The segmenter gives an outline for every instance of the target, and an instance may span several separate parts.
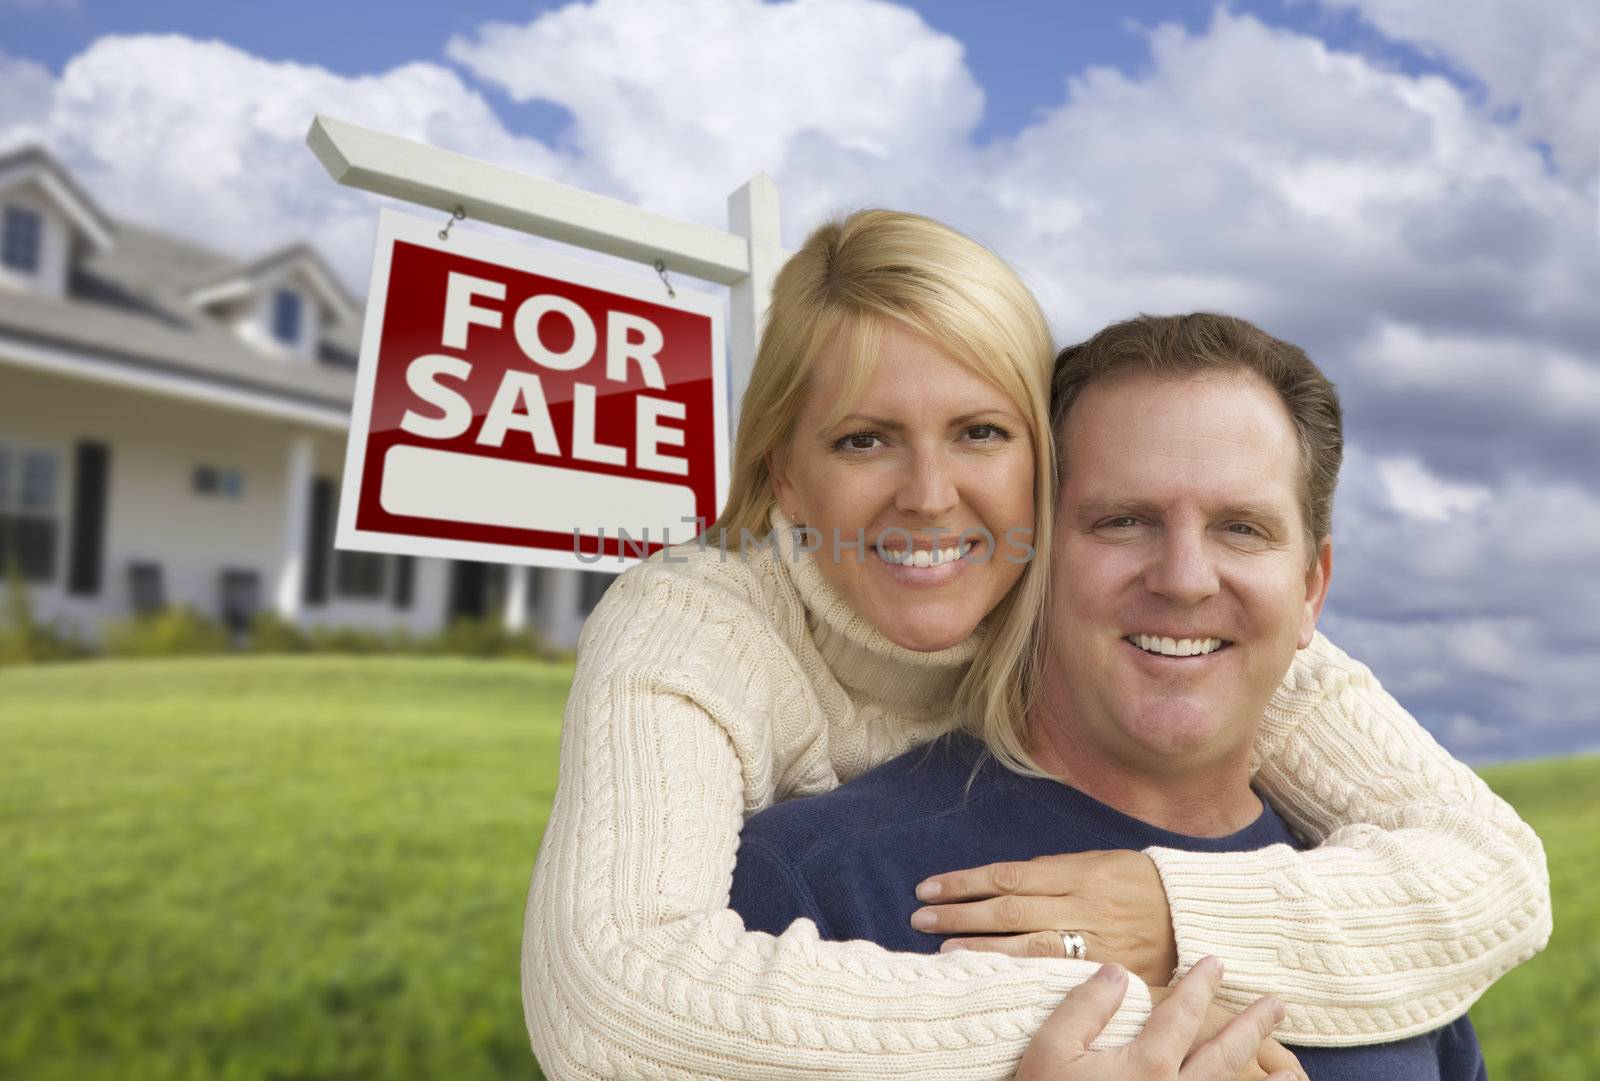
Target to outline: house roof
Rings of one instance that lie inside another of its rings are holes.
[[[105,251],[114,245],[115,226],[112,221],[53,157],[37,146],[27,146],[0,155],[0,190],[22,180],[30,180],[38,184],[96,250]]]
[[[181,374],[212,384],[256,391],[292,401],[348,407],[353,397],[355,359],[359,350],[360,306],[337,282],[325,263],[309,246],[297,245],[248,262],[139,224],[105,219],[116,243],[108,248],[84,252],[75,263],[65,296],[0,290],[0,336],[87,352],[111,362]],[[195,305],[192,299],[198,283],[254,279],[266,267],[276,267],[287,259],[300,260],[327,279],[324,288],[332,290],[349,318],[324,324],[317,361],[289,361],[265,354],[238,337],[228,325]],[[0,168],[21,156],[49,159],[42,151],[30,150],[0,158]]]
[[[251,291],[280,270],[290,267],[298,268],[317,292],[319,300],[341,320],[354,319],[361,307],[339,283],[337,277],[318,253],[306,243],[296,243],[244,264],[234,264],[203,276],[194,283],[189,295],[190,301],[203,307],[215,301]]]

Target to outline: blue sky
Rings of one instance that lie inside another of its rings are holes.
[[[854,0],[601,0],[591,3],[227,3],[0,0],[0,146],[44,142],[109,210],[246,256],[309,238],[357,288],[365,279],[377,199],[333,186],[302,145],[311,114],[330,113],[718,226],[726,194],[759,170],[778,181],[788,244],[830,213],[876,203],[931,213],[987,241],[1019,267],[1065,343],[1135,311],[1229,310],[1306,347],[1340,385],[1350,449],[1335,509],[1336,571],[1324,627],[1456,753],[1482,760],[1600,747],[1600,382],[1600,8],[1593,0],[1268,0],[1109,4]]]

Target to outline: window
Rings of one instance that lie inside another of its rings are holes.
[[[7,268],[27,274],[37,273],[40,265],[42,230],[42,218],[37,212],[17,206],[5,206],[3,217],[3,234],[0,238],[0,262]]]
[[[335,550],[334,589],[336,596],[346,599],[371,600],[383,600],[386,595],[386,557],[377,553]]]
[[[259,574],[255,570],[237,569],[225,569],[221,572],[220,585],[220,614],[223,622],[233,633],[240,634],[248,629],[260,607],[261,595],[261,583]]]
[[[54,579],[58,518],[58,457],[53,453],[0,446],[0,573],[8,573],[14,563],[25,581],[50,581]]]
[[[274,293],[271,316],[271,331],[274,338],[287,345],[298,345],[301,336],[302,301],[299,293],[289,289],[279,289]]]
[[[18,503],[21,510],[26,512],[47,513],[55,510],[57,461],[53,454],[38,452],[20,455],[21,474]]]
[[[166,603],[162,565],[156,562],[141,561],[128,564],[129,595],[133,614],[141,616],[153,614],[164,608]]]
[[[230,468],[225,468],[209,465],[198,465],[193,470],[191,482],[193,491],[197,494],[207,496],[217,496],[236,499],[242,497],[244,486],[242,471]]]

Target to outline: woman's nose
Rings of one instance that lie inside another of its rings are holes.
[[[961,500],[949,466],[942,455],[935,453],[918,453],[910,461],[908,474],[900,488],[896,504],[899,511],[936,521],[949,513]]]

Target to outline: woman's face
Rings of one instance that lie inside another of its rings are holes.
[[[932,341],[891,322],[882,334],[880,362],[859,403],[833,427],[818,430],[833,413],[850,359],[846,337],[840,334],[818,355],[805,402],[789,442],[770,461],[779,506],[797,524],[804,524],[824,579],[860,614],[897,645],[922,652],[942,649],[966,639],[1016,582],[1032,549],[1035,463],[1033,443],[1022,413],[1007,395],[957,362]]]

